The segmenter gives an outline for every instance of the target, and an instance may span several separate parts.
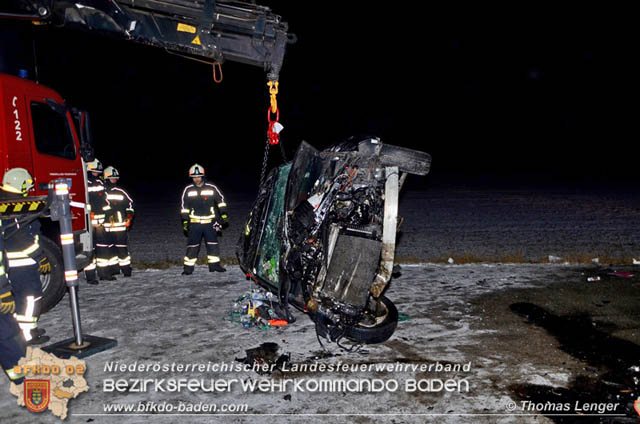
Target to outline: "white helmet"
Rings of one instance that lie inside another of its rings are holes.
[[[204,168],[200,165],[197,163],[190,167],[189,172],[189,177],[193,178],[194,177],[204,177],[205,173],[205,172]]]
[[[2,189],[9,192],[22,194],[26,195],[34,186],[32,177],[26,169],[22,168],[14,168],[7,171],[4,175],[2,182]]]
[[[87,171],[92,172],[102,172],[103,170],[103,166],[101,162],[97,159],[94,159],[93,161],[86,163],[86,165]]]
[[[107,179],[113,178],[118,179],[120,176],[118,170],[112,166],[108,166],[108,167],[104,169],[103,174],[104,178]]]

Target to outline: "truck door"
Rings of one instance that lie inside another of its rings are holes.
[[[78,151],[77,137],[71,123],[69,113],[63,105],[57,105],[40,97],[33,97],[27,96],[29,117],[31,122],[30,128],[33,133],[31,139],[33,144],[32,149],[33,168],[37,195],[46,194],[48,183],[53,180],[63,178],[70,184],[71,209],[73,222],[73,230],[76,231],[85,229],[85,217],[86,193],[82,159]]]
[[[30,170],[32,166],[31,148],[28,131],[27,108],[25,105],[25,97],[23,93],[12,85],[3,81],[0,90],[3,96],[0,111],[4,119],[0,120],[3,133],[0,136],[2,142],[0,146],[0,150],[2,150],[2,157],[0,161],[2,165],[2,171],[15,167],[21,167]]]

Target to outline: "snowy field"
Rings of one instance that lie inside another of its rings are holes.
[[[398,259],[405,262],[440,262],[451,257],[456,261],[511,262],[545,262],[551,256],[583,261],[598,257],[631,263],[632,257],[640,258],[640,189],[614,190],[557,189],[553,190],[531,189],[457,189],[435,187],[425,191],[405,191],[400,196],[399,215],[405,218],[396,252]],[[181,262],[184,252],[185,242],[178,214],[178,195],[164,195],[154,196],[153,201],[141,200],[136,203],[137,218],[131,234],[131,249],[134,262]],[[236,193],[226,190],[230,212],[231,224],[221,239],[221,252],[224,259],[235,259],[235,244],[241,232],[242,224],[252,205],[253,193]],[[171,193],[180,193],[177,186]]]
[[[79,295],[84,333],[117,339],[118,347],[86,358],[90,391],[69,402],[69,423],[193,423],[376,422],[405,423],[441,422],[452,423],[548,423],[551,419],[510,406],[519,401],[511,386],[522,383],[567,388],[577,376],[594,369],[561,349],[556,339],[510,311],[508,306],[519,301],[533,302],[566,313],[597,311],[599,320],[631,320],[614,328],[617,335],[638,343],[640,318],[636,307],[616,310],[616,293],[637,302],[639,278],[600,284],[602,292],[586,294],[596,286],[585,279],[594,266],[554,264],[426,263],[433,260],[484,258],[491,262],[510,257],[541,263],[550,255],[561,257],[585,257],[640,258],[639,205],[632,192],[616,193],[493,191],[432,189],[428,192],[408,192],[401,198],[400,213],[406,219],[396,255],[406,262],[420,262],[402,265],[402,276],[393,280],[387,295],[397,306],[402,319],[390,341],[351,353],[325,342],[326,352],[317,340],[312,321],[297,311],[295,324],[267,330],[246,328],[228,319],[234,302],[252,287],[236,265],[228,265],[226,274],[210,273],[201,265],[191,277],[180,276],[181,267],[135,269],[133,278],[89,286],[82,282]],[[105,380],[135,378],[165,379],[184,378],[249,381],[298,379],[313,383],[321,380],[376,379],[387,384],[398,383],[379,392],[315,390],[273,389],[258,393],[242,389],[239,382],[231,392],[206,393],[200,392],[106,392]],[[132,257],[139,263],[179,263],[185,251],[175,198],[156,197],[153,201],[138,201],[136,223],[131,235]],[[249,350],[267,342],[277,343],[280,354],[290,354],[290,363],[335,366],[331,371],[291,370],[262,375],[250,370],[181,373],[169,371],[130,372],[108,371],[109,364],[239,364]],[[148,412],[116,413],[105,410],[116,405],[247,405],[242,413],[206,415],[152,415]],[[228,193],[232,222],[222,239],[222,255],[227,263],[233,256],[242,221],[251,206],[251,196]],[[59,423],[49,412],[37,416],[17,406],[6,385],[0,388],[1,423]],[[40,320],[54,342],[73,336],[67,298]],[[406,389],[412,380],[456,380],[463,390],[414,392]],[[466,367],[447,371],[436,366]],[[340,365],[363,367],[341,369]]]

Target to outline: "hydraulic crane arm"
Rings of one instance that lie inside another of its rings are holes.
[[[10,10],[0,11],[0,18],[23,19],[48,23],[56,26],[81,29],[157,47],[188,56],[218,62],[229,60],[261,67],[265,70],[269,81],[277,81],[284,57],[286,44],[295,42],[295,36],[288,33],[288,24],[284,22],[267,7],[241,2],[206,0],[12,0]]]

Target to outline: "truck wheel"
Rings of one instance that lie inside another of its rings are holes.
[[[40,236],[40,245],[49,261],[51,265],[51,272],[39,275],[42,284],[43,296],[41,302],[41,313],[45,313],[57,305],[64,296],[66,291],[66,284],[64,278],[64,268],[62,256],[59,246],[50,239],[44,236]]]
[[[377,317],[370,323],[366,323],[362,322],[356,326],[348,327],[345,332],[345,337],[355,342],[366,344],[370,344],[381,343],[389,339],[394,332],[398,321],[398,311],[394,304],[387,298],[384,295],[381,299],[380,310]]]

